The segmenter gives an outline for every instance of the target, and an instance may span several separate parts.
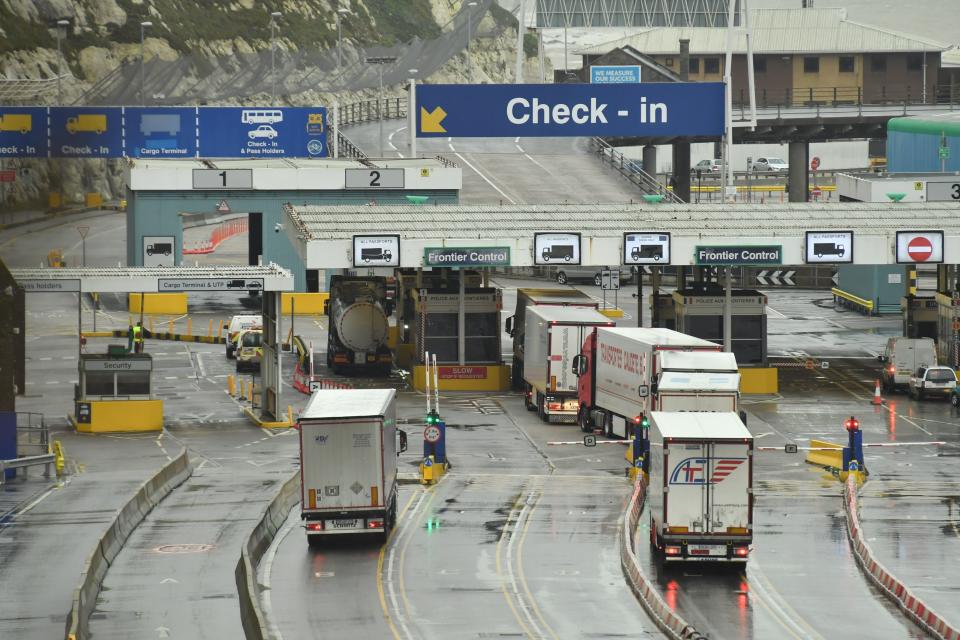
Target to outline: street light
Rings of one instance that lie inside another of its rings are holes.
[[[271,105],[275,107],[275,86],[276,82],[275,69],[275,30],[277,26],[277,19],[281,17],[283,13],[276,11],[270,13],[271,56]]]
[[[63,35],[63,31],[71,23],[65,19],[56,20],[57,49],[58,53],[58,60],[57,93],[58,97],[57,102],[58,106],[62,106],[62,64],[63,60],[61,42]]]
[[[384,158],[383,137],[383,119],[382,115],[383,99],[383,65],[396,63],[397,57],[393,56],[381,56],[379,57],[369,57],[365,58],[365,63],[378,65],[379,75],[379,92],[378,103],[379,137],[380,158]]]
[[[349,10],[341,7],[336,10],[336,21],[338,40],[338,60],[337,71],[340,72],[342,65],[342,39],[341,20],[341,16],[350,13]]]
[[[467,8],[467,24],[468,28],[467,37],[467,53],[470,79],[472,84],[474,81],[474,69],[471,51],[472,27],[472,16],[471,12],[472,8],[477,6],[478,3],[474,0],[472,0],[466,3]]]
[[[408,114],[409,152],[411,158],[417,158],[416,139],[416,77],[418,73],[418,68],[408,69],[409,79]]]
[[[145,105],[144,74],[144,47],[145,29],[153,26],[153,23],[149,21],[140,22],[141,39],[140,40],[140,89],[141,105]]]

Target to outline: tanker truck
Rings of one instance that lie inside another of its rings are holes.
[[[371,276],[336,276],[331,277],[330,294],[325,310],[328,320],[327,366],[335,373],[389,375],[392,365],[392,355],[387,343],[389,330],[387,317],[392,313],[392,303],[387,296],[386,278]]]

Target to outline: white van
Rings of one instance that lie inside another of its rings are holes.
[[[230,321],[227,332],[226,351],[226,357],[229,359],[234,357],[237,347],[237,339],[240,333],[245,330],[262,327],[262,316],[258,314],[256,315],[234,315]]]
[[[896,337],[889,338],[883,355],[878,356],[878,360],[884,363],[881,378],[881,382],[885,392],[890,393],[899,388],[907,389],[911,376],[921,367],[930,367],[938,365],[935,344],[931,338],[914,338]]]

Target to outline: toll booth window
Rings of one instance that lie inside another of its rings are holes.
[[[731,344],[732,350],[737,360],[738,364],[763,364],[763,345],[762,340],[733,340]]]
[[[763,336],[763,315],[736,315],[732,317],[732,338],[735,340],[739,339],[756,340]]]
[[[458,362],[458,335],[457,331],[458,325],[457,313],[428,313],[426,324],[426,350],[432,354],[436,354],[438,361],[447,362]]]
[[[723,317],[715,315],[694,316],[689,315],[684,318],[684,327],[683,332],[692,336],[708,340],[723,340]]]
[[[130,371],[117,375],[117,396],[150,395],[150,371]]]
[[[85,390],[86,396],[107,396],[111,397],[115,395],[114,382],[115,373],[112,371],[105,371],[101,372],[95,371],[85,371]]]
[[[499,324],[499,313],[482,313],[466,314],[465,320],[466,338],[466,350],[464,356],[466,362],[477,363],[495,363],[499,361],[500,355],[499,351],[500,339],[498,334]]]

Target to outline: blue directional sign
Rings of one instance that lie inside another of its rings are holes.
[[[63,107],[50,109],[50,152],[53,157],[122,157],[122,116],[120,107]]]
[[[719,137],[724,129],[724,85],[720,83],[649,83],[635,84],[425,85],[417,88],[417,137],[442,137],[632,136],[681,137],[686,136]]]
[[[264,158],[289,156],[304,157],[323,157],[327,156],[326,139],[326,108],[227,107],[199,109],[199,156],[204,157],[243,157]]]
[[[639,65],[597,65],[590,67],[591,77],[591,83],[598,84],[613,84],[636,83],[641,82],[641,69]]]
[[[47,157],[47,109],[42,107],[1,107],[0,112],[0,157]]]
[[[129,157],[162,158],[191,158],[196,156],[197,146],[197,107],[128,107],[123,109],[124,139],[124,154]]]

